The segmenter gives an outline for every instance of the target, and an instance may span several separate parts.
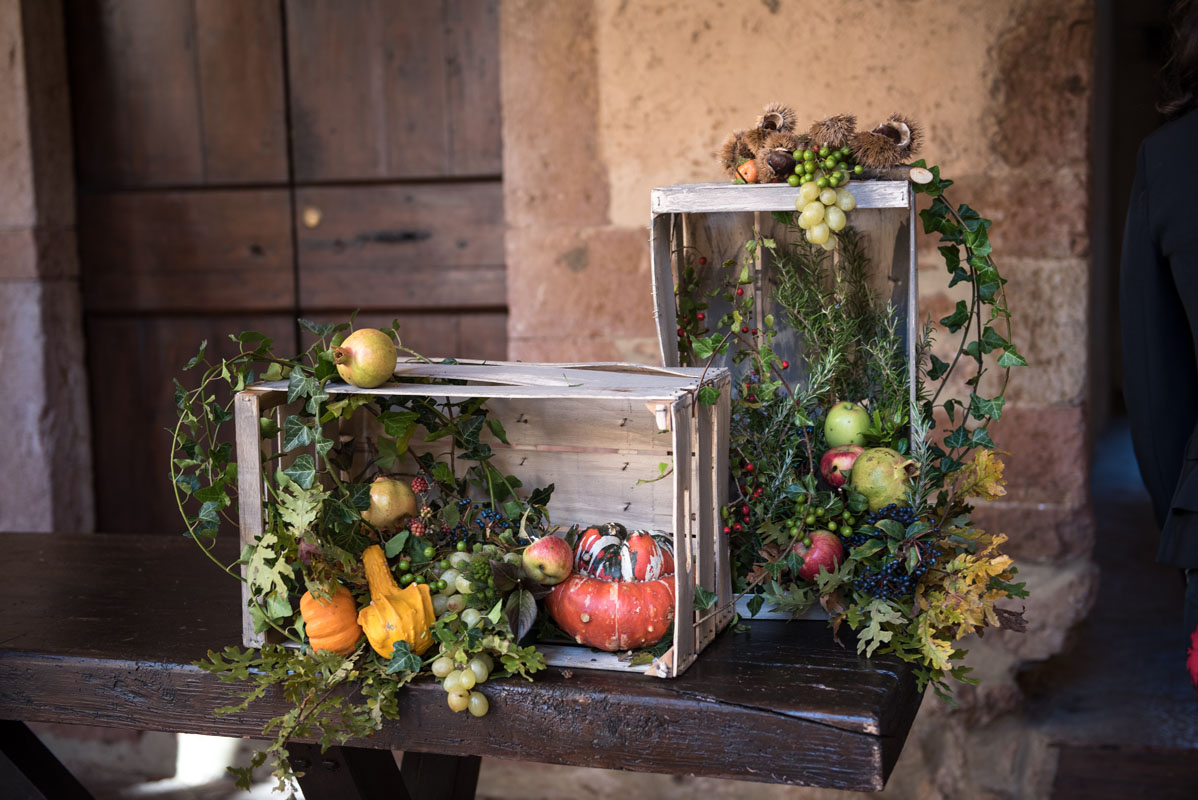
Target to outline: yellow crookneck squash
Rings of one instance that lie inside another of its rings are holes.
[[[392,656],[394,643],[406,640],[414,654],[423,654],[432,644],[430,629],[435,619],[429,588],[424,584],[412,584],[401,590],[391,574],[382,549],[377,545],[370,545],[362,554],[372,602],[359,611],[358,621],[374,650],[386,659]]]

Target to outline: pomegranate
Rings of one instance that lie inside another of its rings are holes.
[[[889,448],[871,448],[865,450],[856,460],[853,466],[850,479],[850,484],[852,488],[866,497],[872,512],[891,504],[906,505],[906,494],[909,484],[908,469],[914,462],[910,459]]]
[[[379,530],[391,530],[404,518],[414,515],[417,511],[417,503],[415,495],[406,483],[390,478],[380,476],[370,485],[370,507],[360,513],[364,520]]]
[[[349,384],[361,388],[375,388],[386,382],[393,374],[396,366],[397,352],[394,342],[389,335],[377,329],[364,328],[353,332],[340,345],[332,348],[333,357],[340,377]]]

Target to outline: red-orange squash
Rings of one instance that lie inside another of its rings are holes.
[[[346,655],[352,652],[364,633],[357,621],[358,611],[353,596],[345,586],[338,585],[328,598],[318,599],[307,591],[300,599],[300,609],[309,641],[314,650],[326,650]]]
[[[590,528],[583,532],[575,547],[575,571],[563,582],[557,585],[546,599],[546,608],[559,627],[581,644],[611,652],[654,645],[661,640],[674,618],[675,590],[672,544],[668,535],[643,531],[628,532],[620,525],[612,523]]]

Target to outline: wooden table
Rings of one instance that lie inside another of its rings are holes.
[[[509,680],[486,684],[492,712],[480,719],[449,711],[442,688],[423,680],[402,694],[399,720],[387,723],[377,735],[325,753],[297,743],[291,754],[311,764],[303,786],[310,800],[323,796],[366,797],[389,776],[386,797],[401,797],[404,789],[388,750],[404,750],[403,776],[412,796],[472,797],[480,756],[571,765],[786,783],[864,791],[882,789],[898,757],[921,700],[910,666],[889,656],[866,660],[832,642],[826,622],[752,622],[747,632],[722,634],[680,679],[667,680],[600,671],[549,669],[532,682]],[[239,643],[238,588],[182,536],[0,534],[6,576],[0,589],[0,719],[20,722],[53,722],[240,737],[258,737],[264,722],[286,708],[280,696],[267,696],[243,715],[219,718],[211,709],[231,702],[231,687],[191,665],[209,650]],[[11,760],[34,758],[23,750]]]

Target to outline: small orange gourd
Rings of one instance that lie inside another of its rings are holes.
[[[357,608],[353,596],[345,586],[339,584],[328,598],[319,599],[307,591],[300,599],[300,609],[309,641],[314,650],[326,650],[346,655],[352,652],[363,635],[363,631],[357,621]]]
[[[360,610],[358,620],[371,645],[379,655],[385,658],[391,657],[395,642],[406,641],[413,653],[422,654],[433,644],[430,629],[436,618],[432,604],[429,587],[425,584],[412,584],[401,590],[396,583],[387,564],[385,555],[379,545],[369,545],[363,553],[363,562],[370,589],[371,603]]]

